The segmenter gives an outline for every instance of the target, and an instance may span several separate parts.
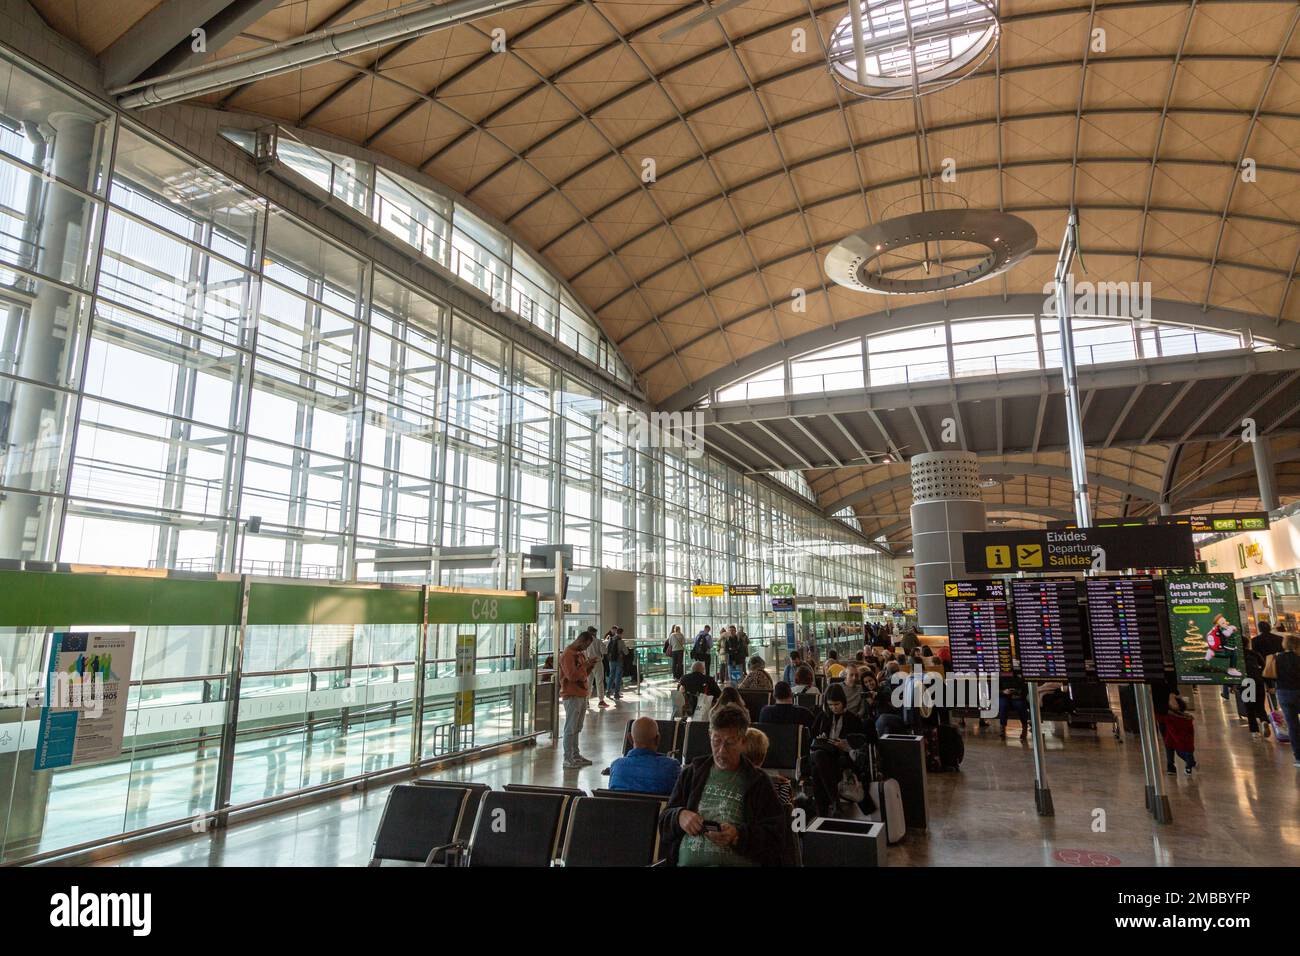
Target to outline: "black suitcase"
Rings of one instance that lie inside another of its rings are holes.
[[[938,757],[941,771],[959,770],[964,757],[964,742],[959,732],[953,726],[941,724],[936,729]]]
[[[1119,686],[1119,694],[1121,709],[1121,716],[1124,732],[1131,735],[1139,734],[1139,729],[1134,685],[1124,684]]]

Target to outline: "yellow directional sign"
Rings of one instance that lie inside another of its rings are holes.
[[[1011,569],[1011,548],[1006,545],[985,546],[986,563],[990,570]]]
[[[1017,566],[1021,568],[1043,568],[1043,547],[1039,544],[1017,544],[1016,549],[1016,556]]]

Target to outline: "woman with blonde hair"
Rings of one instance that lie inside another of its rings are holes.
[[[748,730],[744,742],[745,757],[757,768],[762,768],[769,749],[770,741],[766,734],[752,725]],[[768,774],[782,804],[792,808],[794,800],[794,791],[792,782],[786,777],[775,774]]]

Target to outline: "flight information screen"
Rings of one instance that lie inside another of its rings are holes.
[[[1016,654],[1020,662],[1022,678],[1029,681],[1081,679],[1085,676],[1085,652],[1077,582],[1072,579],[1025,579],[1011,580]]]
[[[1164,667],[1153,578],[1148,577],[1087,578],[1088,626],[1098,680],[1112,682],[1151,682],[1163,679]]]
[[[946,581],[945,589],[949,645],[954,673],[997,674],[1009,677],[1013,672],[1008,603],[1005,581],[1000,580]]]

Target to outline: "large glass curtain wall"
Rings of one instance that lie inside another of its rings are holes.
[[[0,108],[0,455],[0,557],[331,578],[391,579],[374,560],[382,548],[490,544],[514,553],[542,543],[571,543],[579,570],[570,589],[577,622],[598,611],[599,568],[637,572],[637,638],[659,644],[673,623],[692,634],[703,624],[739,623],[758,635],[772,620],[761,598],[691,599],[691,583],[793,584],[801,594],[894,596],[891,564],[845,527],[707,456],[643,447],[611,425],[619,400],[482,327],[426,290],[416,289],[251,192],[19,66],[7,66]],[[512,585],[497,571],[444,573],[439,584]],[[546,272],[530,260],[515,275],[545,286]]]

